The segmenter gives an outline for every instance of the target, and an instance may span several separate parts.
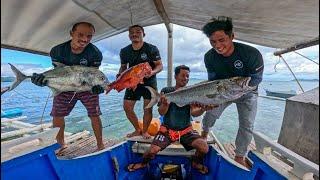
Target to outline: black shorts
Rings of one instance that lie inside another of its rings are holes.
[[[145,86],[149,86],[156,90],[157,90],[157,84],[155,80],[155,83],[151,84],[152,85],[147,85],[139,84],[135,90],[134,92],[132,89],[126,89],[124,97],[125,100],[132,100],[137,101],[141,99],[142,96],[145,99],[150,100],[151,98],[151,94],[147,88],[145,88]]]
[[[169,135],[168,131],[164,133],[159,131],[155,137],[152,142],[152,144],[160,147],[161,149],[162,150],[166,148],[168,146],[174,142],[175,141],[172,141]],[[193,141],[201,137],[196,130],[193,130],[184,135],[180,137],[180,142],[187,151],[194,149],[191,145]]]

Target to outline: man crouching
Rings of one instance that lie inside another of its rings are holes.
[[[161,126],[159,131],[155,137],[149,149],[143,155],[143,160],[141,163],[129,164],[128,169],[130,171],[134,171],[141,168],[145,167],[151,159],[153,159],[159,151],[163,150],[173,142],[178,141],[182,144],[187,151],[192,149],[196,149],[195,155],[192,158],[192,167],[196,169],[201,173],[204,174],[208,173],[208,169],[203,163],[204,157],[208,151],[208,146],[206,141],[199,135],[197,131],[193,130],[191,122],[191,116],[200,116],[205,111],[213,108],[213,106],[209,106],[187,105],[180,107],[173,103],[168,102],[164,94],[172,92],[186,86],[189,80],[190,68],[184,65],[181,65],[175,68],[175,77],[176,83],[175,87],[166,87],[161,90],[161,96],[158,105],[159,106],[158,111],[160,115],[164,116],[164,120]]]

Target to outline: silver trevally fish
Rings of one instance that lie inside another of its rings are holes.
[[[107,77],[98,68],[92,67],[87,67],[78,65],[74,66],[66,66],[61,63],[55,63],[56,67],[43,73],[45,77],[44,80],[47,80],[47,85],[52,91],[54,96],[55,96],[62,92],[72,91],[77,92],[90,91],[93,86],[98,85],[105,87],[109,84]],[[31,76],[26,76],[14,66],[9,63],[10,66],[16,76],[16,80],[14,82],[10,87],[9,91],[13,90],[16,87],[24,80],[27,78],[31,78]]]
[[[172,102],[176,104],[181,107],[190,104],[195,103],[205,105],[218,105],[227,102],[235,100],[239,98],[250,91],[256,89],[256,86],[252,87],[248,85],[248,84],[251,79],[250,77],[233,77],[233,78],[210,81],[204,82],[184,87],[176,91],[169,93],[165,94],[165,96],[169,102]],[[156,104],[159,100],[160,94],[152,88],[148,86],[145,87],[151,92],[152,98],[150,102],[145,108],[149,108]]]

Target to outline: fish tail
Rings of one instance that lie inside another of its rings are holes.
[[[16,77],[15,81],[13,83],[10,87],[9,90],[10,91],[17,87],[22,81],[29,77],[29,76],[24,75],[21,71],[20,71],[13,65],[9,63],[10,66]]]
[[[151,95],[151,98],[150,103],[144,108],[147,109],[153,107],[159,100],[160,99],[160,95],[156,90],[149,86],[145,86],[145,88],[146,88],[150,91]]]

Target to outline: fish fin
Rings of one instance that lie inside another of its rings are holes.
[[[10,86],[6,86],[8,87],[1,88],[1,95],[8,91],[10,88]]]
[[[106,91],[105,94],[108,94],[113,88],[113,86],[108,86],[110,85],[106,86],[106,90],[105,88]]]
[[[10,91],[14,89],[16,87],[24,80],[30,76],[27,76],[25,75],[13,65],[9,63],[10,66],[16,77],[15,81],[14,82],[10,87],[8,91]]]
[[[213,99],[214,98],[218,95],[216,94],[207,94],[206,97],[209,98]]]
[[[58,62],[54,61],[51,63],[53,63],[55,67],[62,67],[67,66],[65,64]]]
[[[145,86],[145,88],[146,88],[150,91],[151,95],[151,99],[149,103],[145,108],[146,109],[153,107],[159,100],[160,99],[160,95],[156,90],[149,86]]]

